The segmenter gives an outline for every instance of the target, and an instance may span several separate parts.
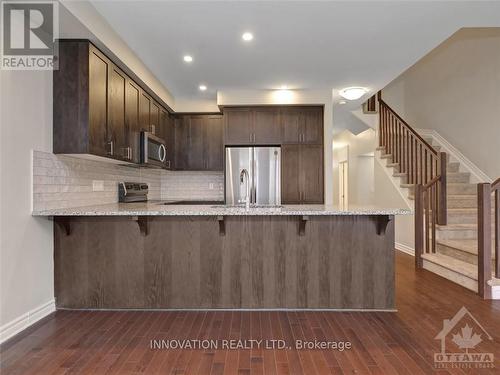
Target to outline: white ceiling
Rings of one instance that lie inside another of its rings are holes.
[[[297,2],[293,1],[285,2],[141,1],[93,0],[94,6],[176,98],[215,98],[216,90],[233,89],[273,89],[285,84],[292,88],[309,89],[340,88],[353,85],[365,86],[375,90],[381,88],[461,27],[500,27],[500,2],[400,1]],[[240,35],[247,30],[254,33],[254,41],[244,44]],[[186,54],[192,55],[195,61],[188,65],[181,58]],[[206,93],[199,92],[198,86],[201,82],[209,87]]]

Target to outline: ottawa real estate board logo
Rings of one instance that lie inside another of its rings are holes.
[[[54,1],[1,1],[1,30],[2,34],[1,41],[1,57],[0,68],[8,70],[50,70],[57,69],[57,56],[58,48],[55,42],[58,38],[58,3]]]
[[[435,339],[440,341],[441,351],[434,354],[434,359],[435,367],[440,369],[447,368],[476,369],[490,369],[495,367],[493,353],[483,352],[481,349],[481,343],[494,340],[492,338],[470,312],[463,306],[455,315],[452,319],[445,319],[443,322],[443,328],[438,334]]]

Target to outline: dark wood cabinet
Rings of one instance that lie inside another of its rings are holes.
[[[204,152],[206,160],[206,165],[208,170],[219,171],[223,170],[224,151],[223,138],[223,118],[219,115],[209,115],[206,120],[205,131],[206,129],[204,144]]]
[[[149,130],[152,134],[157,135],[161,134],[160,133],[159,129],[160,127],[160,108],[159,104],[154,101],[155,100],[150,99],[150,123]]]
[[[139,135],[141,128],[139,112],[139,106],[141,91],[139,87],[131,79],[127,79],[125,90],[125,127],[128,147],[130,148],[130,156],[133,162],[138,163],[140,162]]]
[[[165,110],[161,108],[160,111],[160,122],[158,135],[165,141],[166,147],[166,160],[165,164],[167,169],[174,169],[175,167],[174,163],[175,157],[175,137],[174,120],[172,116]]]
[[[266,108],[257,108],[253,110],[253,143],[261,145],[277,145],[281,144],[282,136],[282,129],[280,121],[280,113],[279,108],[273,107],[268,107]]]
[[[224,109],[225,145],[248,145],[252,144],[263,145],[277,145],[281,144],[282,134],[280,119],[279,108],[275,107],[248,107],[246,108],[228,108]]]
[[[107,109],[108,101],[108,80],[110,68],[110,63],[108,59],[95,48],[90,47],[88,54],[88,71],[89,69],[88,79],[89,101],[88,105],[89,127],[88,152],[99,156],[113,155],[112,145],[108,139],[107,133],[108,123],[108,113]]]
[[[126,109],[126,93],[127,77],[122,71],[115,66],[111,66],[110,70],[108,94],[108,125],[107,138],[114,155],[121,157],[128,160],[132,160],[132,155],[130,147],[128,143],[129,139],[128,135],[127,122],[125,121]]]
[[[299,152],[300,146],[290,145],[284,145],[281,149],[281,190],[282,194],[281,201],[285,204],[299,204],[301,199],[301,193],[299,179]]]
[[[282,145],[282,177],[281,181],[282,187],[282,203],[287,204],[321,204],[324,202],[323,161],[323,145]]]
[[[253,110],[249,108],[225,108],[224,111],[225,145],[245,145],[253,143]]]
[[[139,114],[141,130],[144,131],[151,131],[150,125],[151,123],[150,119],[151,109],[151,98],[145,92],[141,90],[140,98],[139,103]]]
[[[204,170],[223,171],[223,127],[222,116],[218,115],[181,115],[176,119],[175,132],[175,146],[176,150],[175,169],[194,170]]]
[[[54,153],[77,154],[88,154],[139,163],[139,132],[143,130],[158,134],[162,119],[162,113],[169,113],[165,109],[100,51],[88,41],[78,40],[60,40],[59,45],[59,69],[53,72],[53,114],[54,120],[53,143]]]
[[[280,114],[281,125],[283,130],[283,144],[323,144],[323,107],[286,107],[281,109]]]

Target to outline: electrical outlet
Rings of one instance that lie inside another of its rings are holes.
[[[104,181],[102,180],[93,180],[92,183],[92,187],[94,192],[99,191],[104,191]]]
[[[214,183],[209,183],[209,190],[214,190],[215,187]]]

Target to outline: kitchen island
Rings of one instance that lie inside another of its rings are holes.
[[[106,205],[34,212],[36,216],[54,217],[56,304],[58,308],[95,309],[345,309],[394,310],[394,215],[409,214],[409,210],[373,208],[354,208],[343,210],[323,205],[306,205],[250,208],[202,205],[167,205],[151,202]]]

